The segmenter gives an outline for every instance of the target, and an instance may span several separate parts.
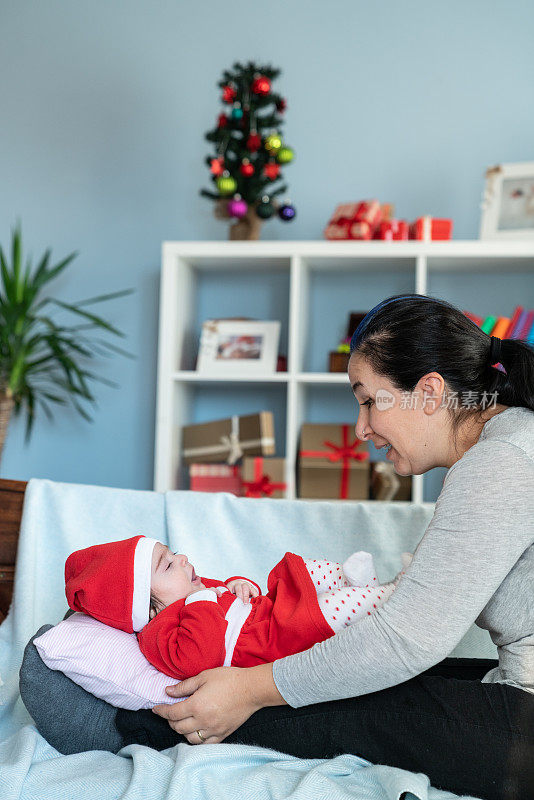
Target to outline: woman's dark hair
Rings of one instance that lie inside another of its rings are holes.
[[[453,431],[455,435],[466,418],[481,416],[495,395],[498,404],[524,407],[534,411],[534,350],[524,342],[516,339],[502,339],[499,361],[505,372],[492,366],[490,355],[491,337],[485,333],[459,309],[444,301],[422,295],[393,295],[381,302],[366,315],[352,336],[350,351],[363,357],[376,373],[385,377],[400,391],[412,392],[423,375],[435,371],[441,374],[447,385],[447,391],[455,393],[459,401],[458,409],[447,408],[450,412]],[[461,403],[466,396],[470,398],[467,405]]]

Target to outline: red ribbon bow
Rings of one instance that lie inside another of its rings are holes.
[[[342,444],[338,445],[329,441],[323,441],[324,446],[330,448],[330,450],[321,451],[305,450],[300,451],[300,457],[311,457],[326,458],[332,462],[336,462],[342,460],[342,469],[339,499],[347,499],[348,495],[348,486],[351,460],[360,461],[366,461],[370,455],[366,452],[356,452],[362,443],[359,439],[355,438],[353,442],[349,444],[349,425],[342,425]]]
[[[272,482],[269,476],[263,473],[263,458],[259,457],[254,459],[254,480],[249,482],[243,481],[243,486],[245,489],[245,497],[259,498],[263,496],[271,496],[275,490],[280,490],[284,491],[286,488],[286,483],[280,482],[281,483]]]

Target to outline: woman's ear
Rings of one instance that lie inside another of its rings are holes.
[[[432,372],[425,375],[419,380],[417,385],[418,395],[418,407],[422,408],[426,414],[431,415],[437,411],[443,403],[446,386],[443,378],[441,374],[437,372]]]

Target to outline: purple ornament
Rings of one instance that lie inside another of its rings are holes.
[[[296,209],[291,205],[286,203],[281,206],[278,211],[278,215],[282,221],[289,221],[293,220],[296,215]]]
[[[233,199],[228,202],[227,206],[227,210],[231,217],[241,218],[245,216],[248,210],[248,206],[247,202],[242,199],[238,194]]]

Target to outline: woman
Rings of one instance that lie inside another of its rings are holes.
[[[118,711],[113,734],[100,733],[91,745],[113,748],[135,741],[163,749],[186,737],[192,745],[224,741],[267,746],[301,757],[331,757],[343,752],[354,753],[371,761],[426,773],[436,788],[493,799],[531,800],[534,790],[534,546],[534,352],[522,341],[491,339],[463,314],[448,303],[418,295],[389,297],[367,314],[352,338],[349,379],[360,408],[355,435],[389,451],[386,455],[400,475],[421,474],[437,466],[449,469],[432,519],[396,592],[376,613],[302,653],[250,669],[224,668],[206,671],[167,691],[175,697],[192,694],[186,701],[154,709],[155,713]],[[488,630],[499,650],[499,665],[445,659],[473,623]],[[57,735],[37,719],[28,681],[23,697],[44,736]]]

